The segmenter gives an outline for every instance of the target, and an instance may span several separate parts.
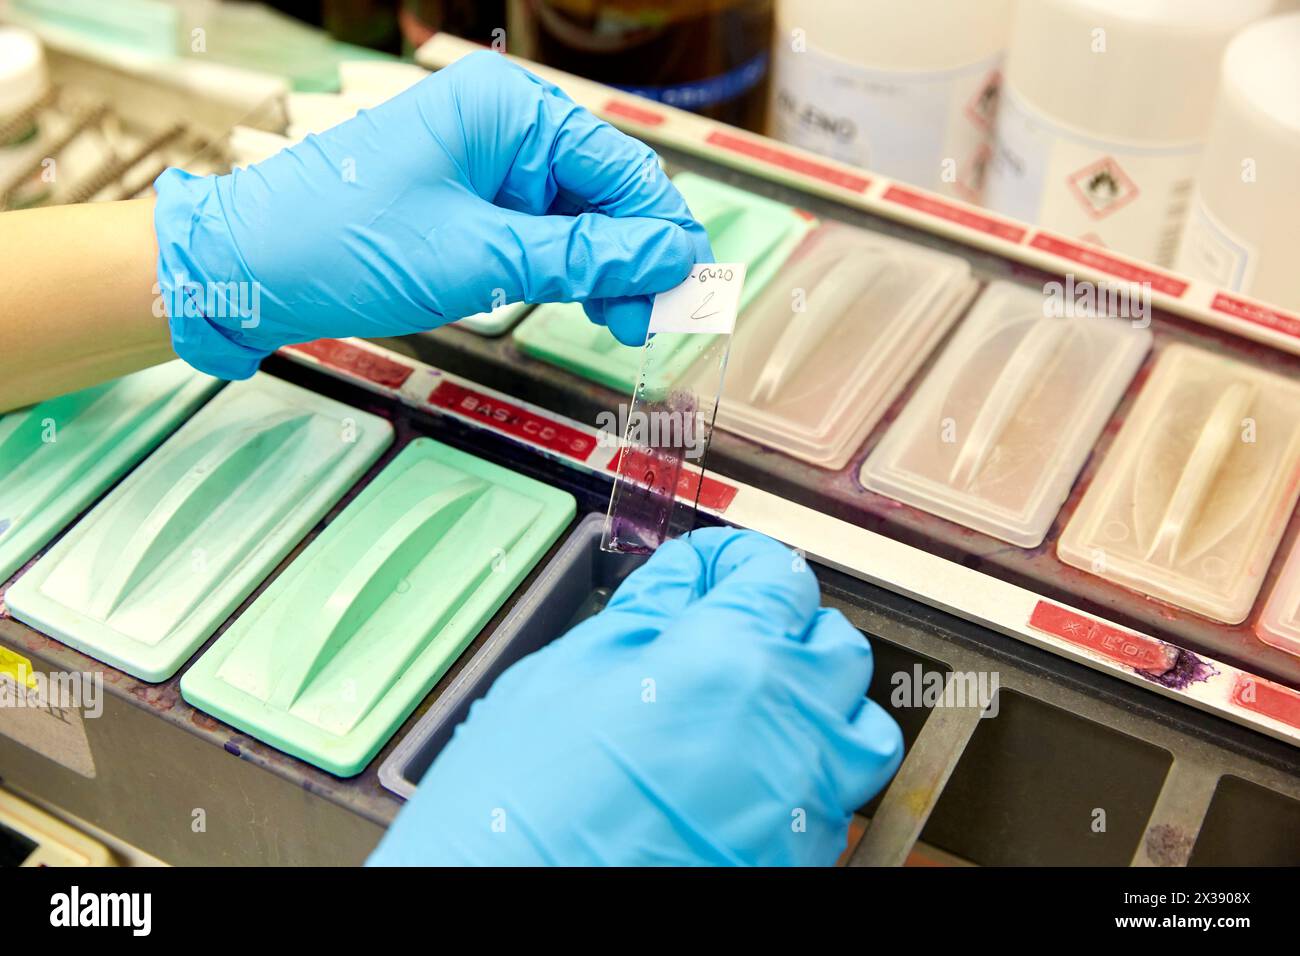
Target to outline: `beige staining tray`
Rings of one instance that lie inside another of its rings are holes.
[[[1101,431],[1149,349],[1151,333],[1119,319],[1082,316],[1067,318],[1046,316],[1043,292],[1004,282],[994,282],[984,292],[924,382],[861,469],[861,481],[869,489],[1019,546],[1033,548],[1042,542]]]
[[[1135,590],[1224,623],[1238,624],[1248,616],[1296,500],[1300,444],[1300,383],[1185,345],[1166,348],[1094,481],[1058,543],[1061,560]]]
[[[958,258],[835,223],[815,229],[740,319],[730,355],[724,400],[718,408],[717,426],[823,467],[842,468],[949,327],[975,287],[967,264]]]
[[[1300,542],[1293,549],[1281,574],[1273,589],[1255,626],[1255,633],[1262,642],[1300,657]]]

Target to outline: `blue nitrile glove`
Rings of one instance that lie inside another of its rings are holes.
[[[760,534],[717,528],[666,543],[616,591],[607,609],[509,669],[473,708],[372,856],[371,864],[596,865],[721,864],[830,865],[845,847],[849,815],[887,782],[901,761],[902,737],[892,717],[864,697],[873,666],[868,642],[838,611],[819,609],[819,589],[812,571],[789,549]]]
[[[481,51],[432,76],[384,104],[251,167],[223,176],[196,177],[172,168],[158,177],[155,225],[159,247],[159,278],[176,352],[192,366],[221,378],[246,378],[265,356],[282,345],[325,337],[398,335],[423,330],[510,302],[586,301],[588,313],[628,345],[644,341],[651,295],[682,282],[696,261],[713,261],[707,238],[648,147],[596,119],[557,89],[493,53]]]

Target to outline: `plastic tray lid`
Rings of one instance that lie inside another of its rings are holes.
[[[0,583],[8,578],[207,399],[223,384],[193,370],[183,362],[174,361],[0,417]]]
[[[465,317],[455,322],[455,326],[489,337],[499,336],[510,330],[533,306],[526,303],[518,302],[504,305],[490,311]]]
[[[681,173],[672,178],[698,220],[705,226],[717,262],[746,262],[747,274],[741,301],[741,309],[754,299],[805,235],[816,223],[815,218],[786,205],[692,173]],[[549,304],[537,308],[514,332],[515,343],[526,352],[619,391],[632,392],[641,376],[642,349],[622,346],[605,328],[590,322],[580,304]],[[698,340],[691,349],[685,348],[687,336],[676,334],[657,335],[652,368],[646,370],[645,381],[656,388],[678,381],[700,353]]]
[[[75,526],[10,589],[5,600],[15,617],[79,650],[146,681],[159,682],[170,678],[392,442],[392,425],[378,417],[260,373],[249,380],[227,386]]]
[[[1092,316],[1048,317],[1042,292],[1004,282],[994,282],[985,290],[932,370],[860,470],[861,481],[867,488],[1021,547],[1040,545],[1104,426],[1151,346],[1150,332],[1122,319]]]
[[[426,438],[417,438],[396,457],[183,676],[181,687],[186,701],[272,745],[342,777],[361,771],[561,534],[575,514],[575,498],[564,492]]]
[[[974,287],[968,264],[960,258],[831,222],[812,231],[786,263],[776,282],[769,283],[754,302],[736,332],[728,362],[726,395],[717,412],[717,426],[826,468],[842,468],[955,319]]]
[[[1061,560],[1132,589],[1224,623],[1239,624],[1248,615],[1297,498],[1300,461],[1300,383],[1184,344],[1166,348],[1110,451],[1057,545]]]
[[[1262,642],[1300,657],[1300,542],[1293,549],[1255,625],[1255,633]]]

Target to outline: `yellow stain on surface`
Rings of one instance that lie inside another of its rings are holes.
[[[918,818],[929,809],[932,797],[932,791],[927,788],[917,788],[905,793],[903,802],[911,815]]]
[[[30,661],[26,658],[5,648],[0,647],[0,677],[9,677],[17,684],[31,689],[36,687],[36,681]]]

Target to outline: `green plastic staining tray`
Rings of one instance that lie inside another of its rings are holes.
[[[817,220],[789,206],[691,173],[682,173],[673,178],[696,217],[705,227],[717,262],[746,262],[748,272],[740,303],[742,310],[762,289]],[[581,305],[572,303],[538,306],[513,333],[514,341],[523,351],[617,390],[631,392],[641,376],[642,349],[623,346],[603,327],[590,322]],[[663,387],[679,380],[700,353],[700,348],[685,348],[688,335],[662,334],[657,337],[652,368],[646,369],[645,380],[653,387]]]
[[[382,419],[260,373],[249,380],[227,386],[75,526],[7,592],[6,602],[15,617],[75,648],[146,681],[161,682],[172,676],[392,442],[392,427]]]
[[[501,336],[508,331],[533,307],[526,303],[517,302],[501,306],[491,311],[465,317],[454,323],[457,327],[465,329],[487,337]]]
[[[343,777],[360,772],[562,533],[576,512],[575,499],[565,492],[425,438],[415,439],[396,457],[182,677],[182,694],[189,703],[284,751]]]
[[[222,384],[176,361],[0,416],[0,583],[8,578],[217,390]]]

